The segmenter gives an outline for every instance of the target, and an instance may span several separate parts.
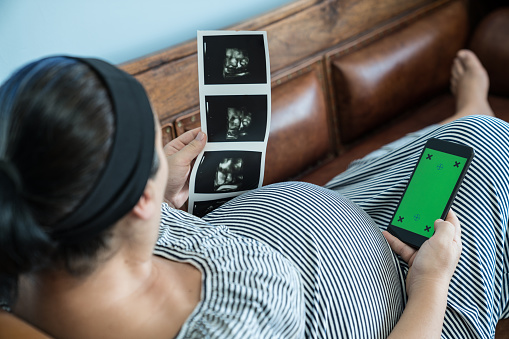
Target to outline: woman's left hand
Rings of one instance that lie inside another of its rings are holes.
[[[434,225],[435,229],[433,236],[424,242],[419,250],[417,250],[404,243],[386,231],[382,232],[393,251],[397,254],[401,256],[404,261],[408,263],[409,269],[406,282],[407,288],[407,293],[410,298],[413,292],[422,288],[429,288],[431,284],[436,284],[447,288],[459,261],[462,249],[461,232],[461,225],[455,213],[450,210],[445,221],[440,219],[436,220]]]
[[[168,180],[165,193],[165,201],[172,206],[179,209],[185,202],[189,195],[189,177],[191,169],[191,165],[194,160],[203,149],[206,143],[206,135],[198,128],[187,132],[165,145],[164,149],[168,163]]]

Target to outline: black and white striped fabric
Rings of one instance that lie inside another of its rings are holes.
[[[442,338],[494,338],[497,320],[509,317],[509,231],[508,227],[509,213],[509,124],[499,119],[485,116],[470,116],[427,131],[418,137],[414,137],[405,145],[353,162],[347,171],[339,175],[325,186],[331,189],[336,190],[366,211],[381,229],[385,230],[400,198],[422,148],[427,139],[431,137],[465,144],[474,148],[475,156],[452,207],[460,220],[462,227],[463,251],[457,268],[450,284],[447,309],[442,334]]]
[[[499,318],[509,317],[509,264],[508,243],[509,193],[509,125],[495,118],[475,116],[461,119],[444,126],[435,126],[402,140],[396,148],[390,146],[353,163],[348,170],[335,178],[324,188],[304,183],[281,183],[257,189],[234,199],[201,219],[163,207],[161,234],[156,253],[170,259],[189,262],[200,268],[205,279],[201,303],[183,327],[178,337],[230,338],[234,337],[265,338],[292,338],[304,335],[308,338],[386,338],[403,312],[406,296],[404,280],[407,266],[393,254],[380,231],[385,229],[400,198],[425,141],[432,137],[468,144],[476,150],[476,156],[453,205],[463,228],[463,253],[451,283],[442,338],[492,338]]]
[[[254,240],[233,235],[225,226],[212,227],[198,218],[178,210],[173,210],[163,203],[160,232],[155,254],[171,260],[191,263],[201,270],[203,279],[200,303],[180,330],[177,338],[301,338],[305,322],[302,283],[297,269],[292,263],[268,246]]]
[[[405,295],[402,272],[398,263],[378,228],[371,218],[356,205],[334,192],[314,185],[296,182],[276,184],[245,194],[205,217],[207,221],[214,225],[226,224],[232,232],[267,244],[294,262],[299,268],[303,282],[306,312],[305,337],[310,338],[386,338],[402,313]]]

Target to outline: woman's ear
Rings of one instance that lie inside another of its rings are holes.
[[[131,213],[138,218],[143,220],[147,220],[152,218],[154,212],[159,212],[159,208],[156,206],[154,182],[151,180],[149,180],[142,195],[137,203],[133,209]]]

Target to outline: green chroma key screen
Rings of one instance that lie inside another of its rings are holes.
[[[432,236],[434,232],[434,221],[441,217],[465,165],[468,159],[462,157],[438,151],[433,149],[425,148],[423,154],[409,183],[403,198],[392,221],[392,225],[399,227],[428,238]]]

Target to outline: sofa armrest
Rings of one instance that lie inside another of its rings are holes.
[[[490,93],[503,96],[509,96],[509,45],[508,41],[509,23],[509,7],[505,7],[497,10],[491,13],[482,20],[475,30],[469,47],[479,58],[488,73],[490,80]]]
[[[23,321],[14,315],[4,311],[0,311],[0,339],[24,338],[39,339],[47,339],[51,338],[42,332]]]

